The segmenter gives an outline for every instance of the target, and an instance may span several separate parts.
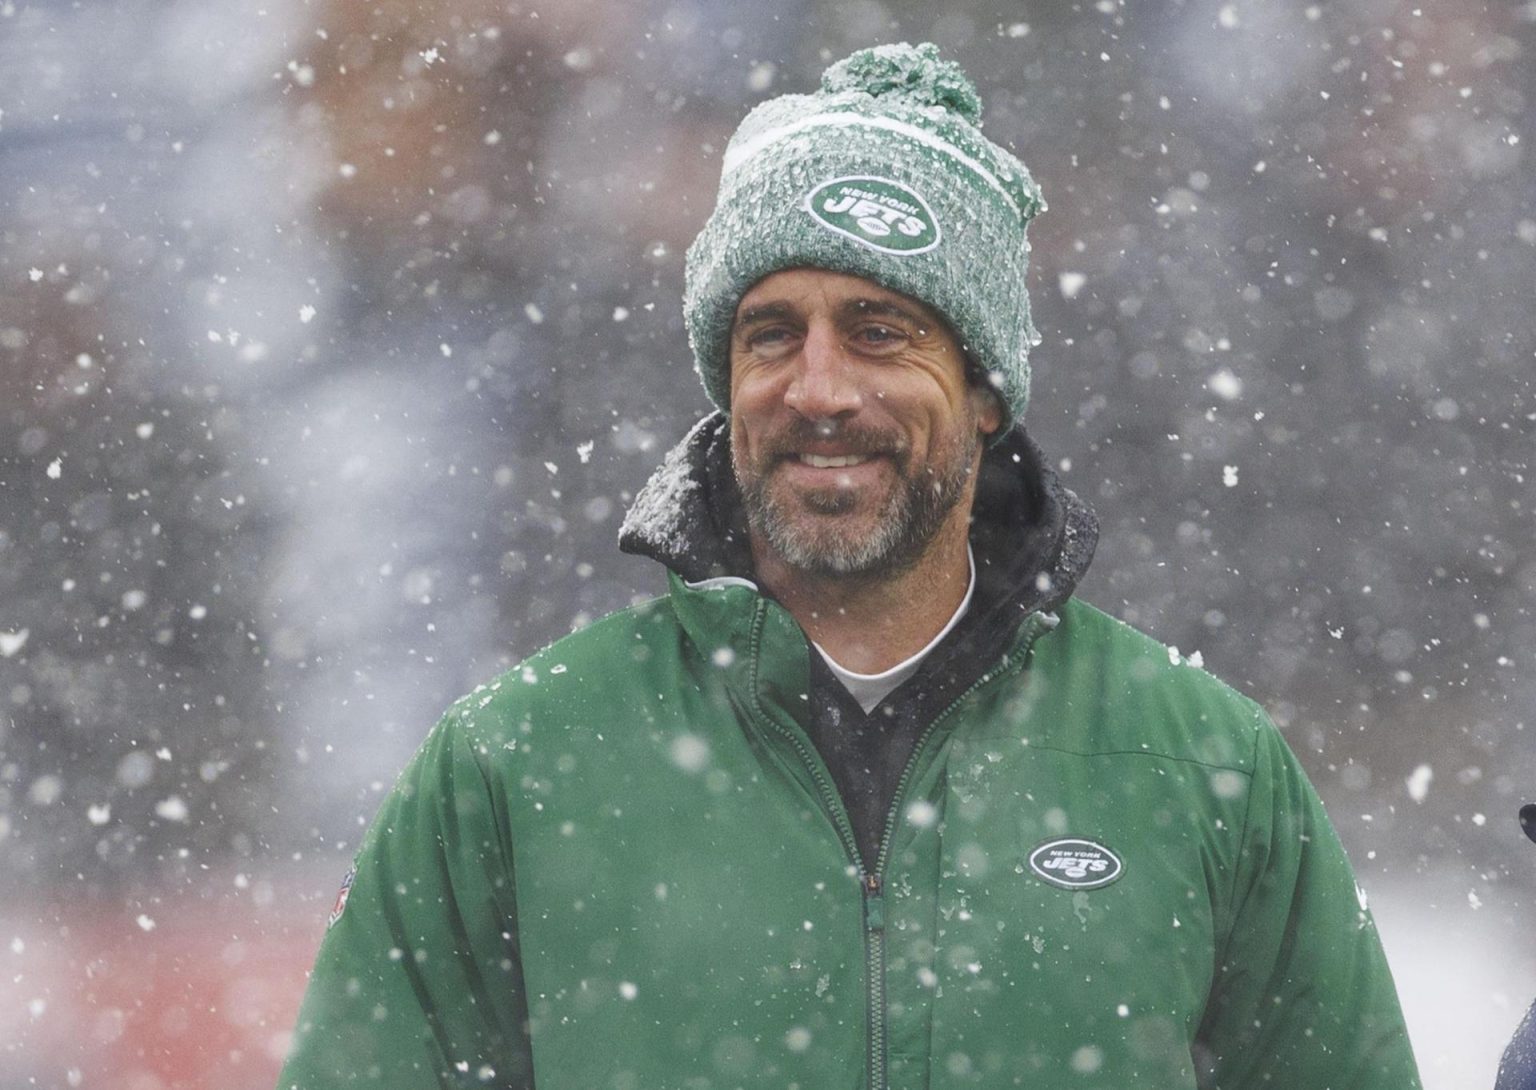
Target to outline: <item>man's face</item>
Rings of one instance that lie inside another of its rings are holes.
[[[984,437],[1000,427],[1000,411],[993,397],[968,383],[963,351],[943,320],[926,305],[853,276],[815,269],[789,269],[769,275],[752,287],[738,304],[731,335],[731,432],[734,468],[753,531],[790,567],[810,574],[878,576],[895,573],[917,561],[950,519],[967,519]]]

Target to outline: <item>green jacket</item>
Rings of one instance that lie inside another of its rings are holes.
[[[1402,1090],[1420,1085],[1372,919],[1339,844],[1297,762],[1259,707],[1146,637],[1075,599],[1023,618],[982,675],[928,724],[903,775],[874,870],[862,869],[842,802],[807,734],[808,643],[788,612],[739,579],[688,584],[673,572],[668,597],[613,615],[559,642],[451,707],[399,781],[362,844],[344,906],[324,939],[280,1086],[538,1086],[538,1090],[953,1087]]]

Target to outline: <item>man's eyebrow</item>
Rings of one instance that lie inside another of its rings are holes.
[[[890,300],[867,298],[856,298],[847,301],[839,306],[839,316],[844,319],[864,317],[888,317],[903,320],[918,328],[925,328],[932,324],[912,310]]]
[[[770,302],[742,310],[736,316],[732,325],[733,330],[766,321],[784,320],[792,316],[794,310],[785,302]]]

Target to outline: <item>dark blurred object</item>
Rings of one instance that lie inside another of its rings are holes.
[[[1494,1090],[1536,1090],[1536,1005],[1532,1005],[1503,1054]],[[1522,816],[1533,807],[1528,806],[1522,812]],[[1531,832],[1531,826],[1526,824],[1527,833]]]
[[[1536,1004],[1533,1004],[1513,1036],[1502,1057],[1495,1090],[1536,1090]],[[1518,815],[1522,831],[1536,843],[1536,803],[1527,803],[1521,807]]]

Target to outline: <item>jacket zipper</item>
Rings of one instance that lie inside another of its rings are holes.
[[[868,1090],[887,1090],[886,934],[885,927],[884,878],[890,843],[910,776],[937,727],[969,696],[1005,671],[1016,656],[1008,654],[945,707],[924,729],[899,779],[881,839],[874,872],[865,870],[842,799],[823,771],[821,761],[802,740],[767,714],[757,699],[755,676],[749,688],[753,707],[758,716],[789,741],[814,779],[825,809],[832,818],[842,844],[858,876],[862,893],[866,956],[868,1068]],[[1026,655],[1041,632],[1053,626],[1036,611],[1026,621],[1032,628],[1023,641],[1017,655]],[[764,606],[760,607],[753,644],[760,631]],[[759,651],[754,645],[754,660]]]
[[[886,1071],[886,976],[885,965],[886,945],[883,882],[879,872],[862,874],[866,944],[868,1073],[870,1090],[884,1090]]]

